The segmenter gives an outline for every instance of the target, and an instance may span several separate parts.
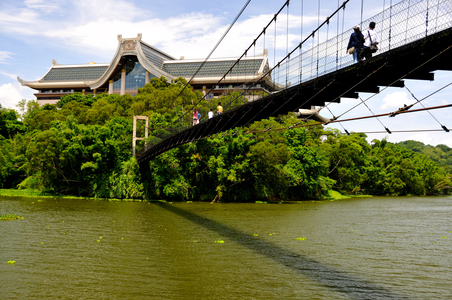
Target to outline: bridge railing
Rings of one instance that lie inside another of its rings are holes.
[[[378,50],[373,56],[380,55],[390,50],[410,43],[446,29],[452,27],[452,0],[408,0],[399,3],[368,19],[359,24],[359,20],[356,21],[363,33],[368,29],[368,25],[372,21],[376,23],[376,29],[379,39]],[[346,53],[346,48],[353,30],[353,28],[306,51],[301,48],[300,53],[281,63],[279,67],[273,70],[272,77],[275,83],[288,87],[305,82],[354,64],[352,56]]]
[[[371,21],[376,23],[376,31],[379,37],[378,52],[374,53],[374,56],[380,55],[390,50],[410,43],[446,29],[452,27],[452,0],[406,0],[392,6],[371,18],[357,23],[364,33]],[[267,76],[271,76],[271,80],[275,85],[275,89],[281,90],[311,80],[354,64],[352,56],[346,53],[346,48],[354,29],[350,29],[345,32],[323,42],[317,42],[319,31],[314,34],[311,41],[306,40],[293,50],[290,55],[279,62],[276,67],[266,73],[262,79]],[[164,129],[156,136],[151,139],[143,148],[138,151],[138,155],[145,152],[156,144],[169,137],[191,127],[189,119],[186,123],[181,119],[174,127]],[[235,107],[233,99],[230,103],[224,103],[225,112]],[[250,88],[261,82],[252,82],[248,84]],[[306,44],[315,45],[307,50]],[[325,23],[321,27],[327,28],[329,24]],[[249,93],[245,89],[244,94]],[[188,119],[192,118],[188,114]]]

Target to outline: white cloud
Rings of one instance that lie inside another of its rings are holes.
[[[450,133],[446,133],[444,130],[443,132],[439,131],[441,132],[425,133],[419,133],[408,136],[403,140],[414,140],[422,142],[427,145],[427,144],[430,145],[435,146],[441,144],[448,145],[446,146],[452,147],[452,138],[450,138]]]
[[[23,99],[35,99],[34,92],[35,91],[27,87],[23,86],[17,81],[17,77],[15,74],[11,74],[3,72],[0,72],[0,74],[10,79],[11,83],[6,83],[0,84],[0,102],[2,107],[11,108],[15,109],[18,102]]]
[[[15,80],[16,80],[17,76],[15,74],[11,74],[3,72],[0,71],[0,74],[10,78],[10,79]]]
[[[101,0],[72,0],[70,5],[78,14],[78,21],[83,21],[101,19],[112,22],[113,20],[126,21],[132,23],[137,20],[149,18],[152,14],[152,13],[134,5],[132,1],[114,0],[107,1]]]
[[[4,84],[0,86],[0,102],[2,106],[3,107],[10,108],[14,108],[17,104],[22,98],[22,96],[18,89],[11,83],[7,83],[9,84]]]
[[[28,0],[24,1],[24,3],[27,7],[31,9],[40,10],[46,13],[51,13],[57,10],[58,8],[56,1],[44,0]]]
[[[0,64],[4,64],[8,63],[7,60],[12,57],[13,53],[6,51],[0,51]]]
[[[448,138],[450,139],[444,139],[437,143],[436,145],[441,144],[448,145],[446,146],[452,147],[452,138]]]
[[[427,145],[432,145],[432,139],[431,134],[427,133],[417,133],[409,136],[407,136],[407,140],[413,140],[420,141]]]
[[[404,106],[404,104],[408,105],[415,101],[409,99],[407,93],[405,92],[395,92],[385,96],[383,99],[383,104],[380,109],[387,110],[385,109],[399,108]]]
[[[120,0],[105,1],[99,0],[82,0],[65,2],[37,0],[29,0],[24,2],[27,8],[18,8],[14,10],[0,12],[0,31],[26,41],[39,38],[41,43],[68,47],[79,52],[104,56],[107,63],[117,46],[116,36],[121,33],[123,37],[135,37],[137,33],[142,33],[144,41],[161,49],[171,55],[178,57],[183,55],[187,58],[202,58],[207,56],[223,34],[227,27],[225,15],[217,15],[194,12],[164,19],[155,17],[159,13],[151,8],[143,9],[135,4]],[[268,14],[251,17],[236,23],[225,40],[212,57],[228,57],[241,55],[254,39],[274,16]],[[276,31],[277,49],[285,49],[287,43],[292,49],[299,41],[299,34],[291,34],[287,42],[287,27],[298,33],[301,20],[300,16],[282,14],[278,20]],[[274,28],[266,34],[266,44],[261,40],[256,48],[255,54],[261,54],[264,48],[273,48],[272,44],[275,38]],[[308,27],[317,23],[317,17],[308,17],[303,18],[303,26]],[[48,18],[48,11],[53,11],[52,18]]]

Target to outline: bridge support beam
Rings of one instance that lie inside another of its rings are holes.
[[[419,72],[419,73],[414,72],[409,74],[404,78],[406,79],[423,80],[433,81],[434,79],[434,73]]]
[[[136,153],[136,143],[138,140],[142,140],[149,137],[148,136],[149,118],[148,116],[134,116],[133,119],[133,133],[132,150],[134,157]],[[137,121],[140,120],[145,120],[145,137],[137,137]]]
[[[360,85],[354,89],[358,92],[373,93],[377,94],[378,93],[380,92],[380,88],[377,86],[373,85]]]

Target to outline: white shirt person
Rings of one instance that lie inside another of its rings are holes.
[[[373,44],[377,44],[379,43],[379,39],[378,35],[374,29],[376,24],[372,21],[369,25],[369,29],[362,32],[364,37],[364,47],[362,53],[362,59],[363,57],[367,60],[371,58],[372,56],[372,52],[370,51],[370,47],[373,42]]]

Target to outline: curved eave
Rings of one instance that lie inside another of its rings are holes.
[[[117,65],[119,62],[121,58],[120,54],[122,47],[123,43],[122,36],[118,34],[118,39],[119,41],[117,49],[113,58],[109,66],[102,76],[98,79],[94,81],[87,82],[87,83],[91,88],[92,89],[96,89],[105,84],[109,79],[112,75],[115,70]]]
[[[266,53],[264,53],[262,63],[259,69],[258,74],[263,74],[264,71],[266,66],[268,66],[268,54]]]
[[[178,78],[164,71],[160,68],[148,60],[143,51],[140,42],[137,42],[137,57],[141,65],[148,71],[155,76],[158,77],[164,76],[165,78],[169,80],[175,79]]]
[[[169,79],[174,79],[175,77],[163,71],[150,62],[146,57],[143,52],[141,46],[141,33],[135,38],[122,38],[122,36],[118,34],[118,41],[119,41],[117,50],[111,62],[109,67],[102,76],[98,79],[94,81],[87,82],[91,89],[96,89],[104,85],[114,76],[122,57],[127,56],[136,56],[141,65],[148,71],[152,74],[157,77],[163,76]],[[135,49],[131,50],[124,50],[124,43],[127,41],[133,41]]]
[[[140,39],[140,44],[143,44],[147,47],[148,47],[161,54],[163,56],[167,56],[165,57],[172,59],[170,60],[175,60],[177,59],[168,54],[164,52],[141,40]],[[141,45],[140,46],[141,49]]]
[[[24,86],[39,90],[42,89],[50,89],[71,88],[89,88],[89,85],[84,81],[60,81],[62,82],[56,81],[25,81],[21,79],[18,77],[18,81]]]

